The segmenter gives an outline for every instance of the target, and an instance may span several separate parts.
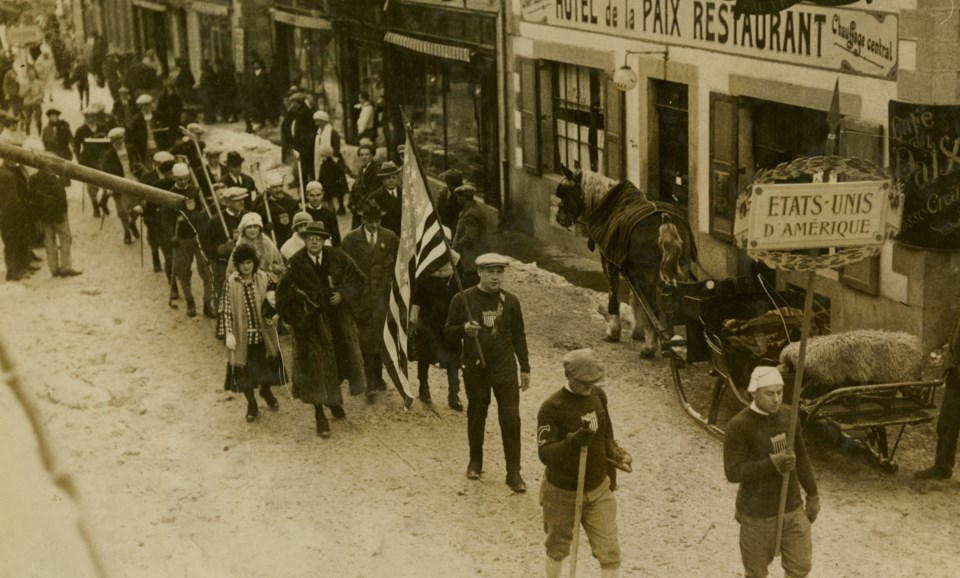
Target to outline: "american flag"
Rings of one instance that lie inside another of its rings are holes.
[[[419,168],[415,150],[408,130],[402,172],[402,208],[400,240],[388,310],[383,333],[386,355],[385,363],[388,375],[399,391],[409,398],[415,397],[408,378],[408,323],[411,294],[417,279],[429,275],[449,262],[443,231],[422,174]]]

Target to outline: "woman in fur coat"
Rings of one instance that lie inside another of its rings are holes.
[[[273,385],[283,385],[286,381],[276,328],[277,316],[273,306],[275,302],[270,276],[259,268],[259,257],[251,245],[239,245],[232,254],[232,262],[236,270],[228,275],[221,298],[217,328],[217,337],[223,339],[229,352],[229,366],[228,371],[232,371],[232,382],[238,392],[242,392],[247,400],[246,422],[253,422],[260,411],[253,391],[259,386],[260,394],[271,410],[275,411],[280,407],[269,387]]]
[[[238,228],[239,235],[234,250],[245,245],[254,248],[259,259],[259,270],[269,275],[272,281],[278,280],[285,269],[284,260],[279,250],[270,238],[263,234],[263,228],[262,219],[259,214],[251,212],[243,215]],[[228,262],[226,275],[229,275],[237,270],[232,257]]]

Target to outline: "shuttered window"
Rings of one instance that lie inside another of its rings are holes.
[[[870,161],[880,166],[883,166],[883,145],[884,137],[883,126],[865,122],[855,119],[844,118],[841,125],[840,138],[840,155],[847,158],[858,158]],[[841,270],[840,279],[844,285],[871,295],[879,295],[880,289],[880,255],[873,257],[845,267]]]
[[[539,80],[536,60],[519,59],[520,85],[519,106],[521,114],[521,124],[519,138],[521,144],[523,167],[527,171],[537,175],[541,174],[540,148],[539,95]]]
[[[624,110],[625,93],[617,88],[611,79],[606,79],[606,121],[605,125],[606,165],[603,171],[606,176],[617,181],[624,180],[626,176],[624,154],[625,115]]]
[[[739,189],[738,144],[738,97],[723,94],[711,93],[710,100],[710,154],[709,219],[710,233],[722,239],[732,242],[736,208],[736,201]]]

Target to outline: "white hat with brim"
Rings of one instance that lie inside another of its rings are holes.
[[[135,102],[138,105],[152,104],[153,100],[152,96],[148,94],[142,94],[138,96]]]
[[[175,161],[175,157],[167,151],[157,151],[153,156],[153,162],[157,164],[161,164],[167,162]]]
[[[752,371],[749,384],[747,391],[753,393],[765,387],[780,385],[785,385],[782,376],[776,367],[766,366],[758,366]]]
[[[124,138],[125,134],[125,129],[122,127],[114,127],[107,133],[107,137],[112,140],[122,138]]]
[[[323,110],[317,110],[313,115],[313,119],[320,121],[329,122],[330,118],[329,114]]]

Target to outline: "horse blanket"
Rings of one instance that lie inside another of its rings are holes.
[[[585,219],[584,224],[590,237],[595,241],[604,257],[618,267],[622,266],[628,255],[628,250],[632,231],[641,221],[655,214],[667,214],[681,223],[687,223],[687,218],[682,209],[674,205],[650,200],[631,182],[623,181],[610,190]],[[696,247],[690,246],[691,259],[696,261]]]

